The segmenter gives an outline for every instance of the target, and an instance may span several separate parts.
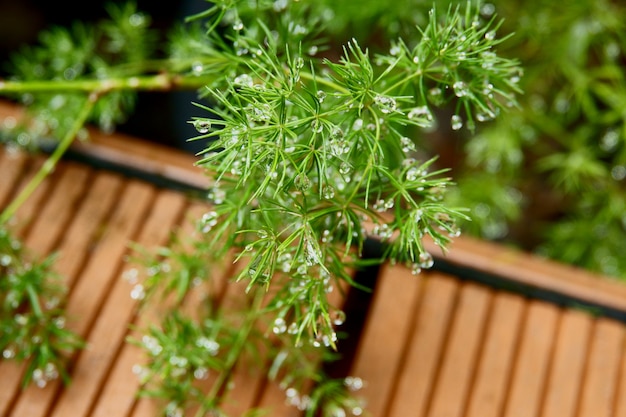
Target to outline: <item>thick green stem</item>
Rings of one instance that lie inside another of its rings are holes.
[[[62,156],[70,146],[79,131],[84,125],[99,97],[95,94],[90,94],[85,103],[81,111],[77,116],[71,128],[61,140],[54,151],[48,158],[39,170],[19,194],[5,209],[0,216],[0,224],[6,223],[15,213],[19,208],[31,195],[41,183],[53,170]]]
[[[30,93],[62,91],[67,92],[87,92],[101,95],[111,91],[128,90],[161,91],[168,91],[174,89],[199,89],[214,80],[216,76],[197,76],[162,73],[157,75],[147,76],[127,77],[100,79],[83,79],[67,81],[63,80],[5,81],[0,80],[0,93]]]

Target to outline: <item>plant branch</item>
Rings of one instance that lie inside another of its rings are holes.
[[[58,80],[7,81],[0,80],[0,93],[23,93],[28,92],[32,93],[45,92],[87,92],[102,95],[112,91],[131,90],[158,91],[166,91],[176,89],[199,89],[214,80],[215,76],[184,75],[169,73],[162,73],[157,75],[147,76],[138,76],[100,79]]]

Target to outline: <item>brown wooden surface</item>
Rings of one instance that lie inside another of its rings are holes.
[[[475,283],[442,272],[427,271],[416,277],[402,266],[384,265],[362,333],[354,356],[349,374],[363,378],[367,386],[360,392],[372,417],[464,417],[626,417],[626,336],[624,323]],[[35,254],[60,253],[55,265],[70,289],[67,325],[87,339],[88,347],[72,358],[72,384],[50,383],[45,389],[19,387],[24,367],[0,360],[0,416],[75,416],[150,417],[161,411],[152,400],[136,398],[139,383],[131,367],[143,361],[140,351],[126,342],[129,323],[145,325],[151,320],[138,315],[136,302],[129,297],[132,286],[120,276],[134,265],[127,260],[130,242],[139,242],[149,247],[164,243],[170,231],[182,226],[190,234],[190,218],[198,218],[207,208],[176,192],[160,189],[146,183],[74,163],[63,162],[18,212],[11,226]],[[492,244],[463,237],[455,240],[445,260],[451,264],[499,275],[510,280],[626,311],[626,287],[621,283]],[[97,135],[94,147],[80,145],[95,155],[108,155],[107,159],[152,167],[150,172],[197,186],[209,185],[199,169],[193,166],[194,157],[127,138]],[[302,414],[284,404],[284,393],[274,384],[250,373],[245,363],[240,365],[235,375],[235,389],[224,400],[232,416],[240,416],[249,406],[261,404],[271,410],[268,415],[284,417]],[[41,164],[41,160],[0,148],[0,206],[6,205]],[[224,306],[240,303],[240,289],[226,283],[230,266],[223,265],[214,284]],[[200,301],[205,294],[195,290],[189,296]]]

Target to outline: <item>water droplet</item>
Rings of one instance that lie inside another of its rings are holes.
[[[412,275],[417,275],[421,273],[421,268],[419,264],[417,263],[413,263],[411,266],[411,271]]]
[[[309,48],[307,52],[309,56],[315,56],[318,52],[319,49],[318,46],[314,45],[310,47]]]
[[[402,151],[406,153],[417,150],[416,149],[416,147],[414,143],[410,138],[406,137],[401,137],[400,139],[402,147]]]
[[[612,178],[616,181],[620,181],[625,179],[626,177],[626,167],[623,165],[615,165],[611,170],[611,174]]]
[[[407,117],[411,120],[415,121],[419,124],[423,126],[430,126],[433,120],[433,116],[430,110],[427,106],[420,106],[412,109],[407,113]]]
[[[16,354],[14,350],[9,348],[5,348],[7,349],[4,349],[2,354],[3,358],[8,359],[15,357],[15,353]]]
[[[146,21],[146,16],[142,13],[133,13],[129,18],[128,20],[130,25],[134,27],[139,27],[145,25]]]
[[[380,95],[376,95],[374,99],[375,103],[377,104],[380,109],[382,113],[387,114],[394,112],[397,108],[397,104],[396,100],[392,97]]]
[[[207,379],[209,373],[208,369],[203,367],[198,367],[200,368],[196,368],[193,372],[194,378],[197,380],[203,380]]]
[[[600,145],[601,149],[607,152],[613,151],[617,146],[619,142],[619,133],[615,130],[608,130],[603,136],[600,141]]]
[[[315,133],[321,133],[323,130],[323,124],[320,120],[316,119],[312,121],[311,126],[311,130]]]
[[[480,8],[480,12],[485,18],[489,18],[490,17],[494,14],[495,10],[495,6],[491,3],[484,3]]]
[[[411,167],[406,173],[406,180],[409,181],[415,181],[418,177],[420,174],[420,170],[416,167]]]
[[[319,102],[322,103],[323,103],[326,97],[326,93],[322,90],[318,90],[316,96]]]
[[[294,181],[294,185],[296,189],[303,192],[307,190],[311,187],[311,182],[307,175],[303,173],[299,173],[295,178]]]
[[[193,74],[196,75],[201,75],[204,69],[204,67],[202,63],[200,62],[195,62],[197,63],[193,63],[191,69]]]
[[[351,172],[352,168],[351,168],[350,164],[344,161],[340,164],[339,171],[342,175],[347,175]]]
[[[243,30],[244,26],[243,22],[239,19],[237,19],[233,24],[232,28],[236,31],[240,31]]]
[[[434,265],[434,261],[432,256],[430,253],[426,252],[421,252],[419,255],[419,266],[422,268],[426,269],[430,268]]]
[[[251,87],[253,86],[253,80],[251,76],[247,74],[242,74],[237,76],[234,80],[234,84],[238,86]]]
[[[286,8],[288,4],[288,0],[275,0],[273,4],[273,10],[276,12],[280,12],[286,9]]]
[[[485,33],[485,39],[489,41],[493,41],[495,39],[496,35],[496,32],[497,31],[493,30]]]
[[[282,334],[286,332],[287,330],[287,326],[285,320],[280,317],[275,319],[272,330],[274,334]]]
[[[208,133],[212,125],[211,126],[211,121],[208,119],[198,119],[193,122],[194,127],[200,134],[204,134]]]
[[[360,377],[348,376],[344,379],[344,385],[351,391],[356,391],[361,390],[364,386],[365,385],[363,380]]]
[[[299,70],[303,68],[305,64],[305,62],[303,58],[301,57],[297,57],[294,62],[295,66],[296,69]]]
[[[332,199],[335,195],[335,191],[333,187],[331,185],[325,184],[322,188],[322,195],[324,199]]]
[[[195,343],[196,346],[204,349],[212,356],[216,356],[219,352],[220,344],[216,341],[212,339],[208,338],[204,336],[200,336]]]
[[[453,85],[453,89],[456,96],[459,97],[463,97],[468,95],[469,91],[466,83],[462,81],[456,81]]]
[[[258,104],[252,104],[248,105],[245,109],[246,113],[251,120],[257,122],[266,122],[270,120],[272,116],[272,110],[271,106],[267,103],[256,103]]]
[[[376,225],[373,230],[374,235],[375,235],[381,238],[381,240],[389,239],[392,237],[394,229],[387,224],[383,224],[381,225]]]
[[[144,287],[140,284],[136,284],[133,288],[130,293],[130,297],[135,300],[141,300],[145,298],[145,292]]]
[[[453,115],[451,118],[451,127],[453,130],[457,130],[461,129],[463,125],[463,121],[461,117],[458,115]]]
[[[359,118],[354,121],[352,128],[354,131],[358,131],[362,129],[363,125],[363,120]]]
[[[390,53],[391,56],[396,56],[401,53],[401,49],[399,45],[393,45],[390,49],[389,53]]]
[[[321,254],[319,250],[316,245],[314,245],[307,237],[305,244],[305,260],[307,266],[312,266],[321,263]]]
[[[340,310],[334,310],[331,315],[331,319],[333,324],[338,326],[343,324],[344,323],[346,319],[346,313]]]

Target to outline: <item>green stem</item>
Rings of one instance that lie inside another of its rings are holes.
[[[34,313],[37,318],[40,319],[43,317],[43,311],[40,304],[38,296],[34,288],[31,284],[27,284],[26,289],[31,306]]]
[[[0,93],[51,92],[59,91],[68,92],[86,92],[101,95],[111,91],[128,90],[161,91],[168,91],[174,89],[198,89],[215,80],[214,76],[189,76],[167,73],[148,76],[127,77],[100,79],[82,79],[69,81],[61,80],[6,81],[0,80]]]
[[[85,123],[99,97],[95,94],[91,94],[87,99],[81,111],[77,116],[71,128],[61,140],[54,151],[48,158],[39,170],[19,194],[5,209],[0,216],[0,225],[6,223],[15,213],[19,208],[30,196],[46,177],[51,173],[62,156],[72,143],[74,138]]]

